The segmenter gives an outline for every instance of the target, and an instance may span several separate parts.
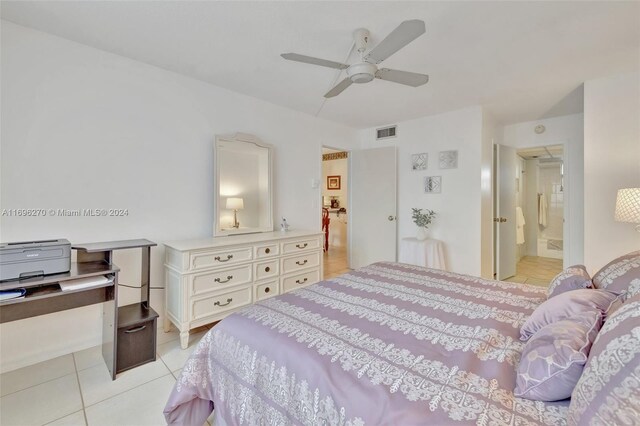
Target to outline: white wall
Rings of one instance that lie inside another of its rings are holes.
[[[213,204],[213,141],[216,134],[250,133],[275,146],[274,179],[276,221],[284,214],[293,228],[320,229],[320,188],[311,189],[311,181],[321,177],[319,153],[323,144],[351,147],[357,138],[354,130],[229,91],[115,55],[2,21],[1,208],[125,208],[130,211],[127,217],[49,217],[31,218],[1,217],[0,229],[2,241],[54,238],[66,238],[75,243],[144,237],[160,243],[170,240],[212,236]],[[0,328],[1,339],[0,368],[5,371],[98,344],[101,338],[100,305],[4,324]],[[123,270],[121,281],[135,284],[139,271],[139,252],[116,253],[115,261]],[[152,249],[151,285],[163,287],[163,247]],[[152,304],[161,314],[163,310],[163,290],[152,290]],[[124,304],[133,302],[138,292],[121,287],[120,292]]]
[[[430,236],[444,241],[446,248],[446,258],[448,269],[455,272],[481,275],[481,194],[480,190],[481,184],[482,109],[478,107],[471,107],[456,111],[393,124],[398,124],[398,137],[384,141],[375,141],[375,127],[358,132],[362,148],[371,148],[392,145],[398,146],[398,239],[416,236],[416,227],[411,218],[411,207],[431,209],[437,211],[437,216],[429,230]],[[445,150],[458,150],[458,168],[443,170],[438,168],[438,153]],[[442,194],[424,194],[423,181],[425,176],[442,176]],[[428,169],[423,171],[413,171],[411,167],[411,154],[428,152]]]
[[[617,190],[626,187],[640,187],[640,74],[636,72],[587,81],[584,86],[584,132],[585,136],[584,155],[584,195],[585,263],[589,271],[593,273],[617,256],[640,249],[640,233],[636,232],[632,224],[615,222],[614,215]]]
[[[560,144],[564,144],[565,150],[565,201],[566,205],[564,235],[565,253],[564,266],[583,263],[584,257],[583,249],[584,245],[584,170],[583,166],[584,158],[584,114],[569,115],[534,121],[520,123],[504,126],[499,142],[505,145],[517,148],[527,148]],[[546,126],[546,131],[541,134],[536,134],[533,129],[539,124]]]

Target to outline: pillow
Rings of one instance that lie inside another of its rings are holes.
[[[572,318],[559,321],[547,325],[534,334],[524,348],[517,370],[516,386],[514,392],[514,396],[541,401],[556,401],[569,398],[581,375],[588,356],[589,350],[602,324],[602,315],[596,311],[591,311]]]
[[[594,275],[593,282],[596,288],[604,289],[617,294],[624,294],[624,297],[630,297],[631,293],[636,293],[640,292],[640,251],[636,251],[626,255],[616,258],[601,269]],[[636,283],[634,287],[632,281]]]
[[[543,327],[549,324],[569,318],[574,317],[586,312],[599,312],[604,319],[608,310],[617,297],[616,295],[605,290],[580,289],[563,293],[548,300],[539,305],[528,319],[526,320],[521,329],[521,340],[525,341]]]
[[[549,286],[547,296],[549,298],[556,296],[567,291],[579,289],[592,288],[592,281],[584,265],[576,265],[567,268],[554,277]]]
[[[613,425],[628,425],[637,424],[640,417],[640,295],[636,295],[624,303],[605,323],[592,346],[589,357],[581,377],[572,394],[568,415],[568,423],[574,425],[591,423]]]

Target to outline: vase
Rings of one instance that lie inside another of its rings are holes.
[[[422,241],[427,239],[428,238],[427,229],[423,227],[418,227],[417,233],[416,236],[417,240]]]

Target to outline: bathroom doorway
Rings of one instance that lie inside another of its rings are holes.
[[[565,176],[565,154],[563,145],[552,145],[532,148],[497,150],[501,153],[496,156],[496,211],[514,209],[513,221],[505,219],[503,214],[496,215],[496,261],[515,262],[515,269],[505,265],[496,267],[497,278],[507,281],[547,286],[553,277],[562,271],[565,248],[564,239],[566,193]],[[506,235],[515,235],[514,241],[498,237],[501,231]],[[512,175],[510,168],[514,168]]]
[[[348,151],[322,146],[321,206],[322,210],[322,230],[324,234],[324,279],[328,279],[349,271],[348,234],[349,170]]]
[[[563,269],[564,245],[565,178],[565,164],[563,144],[517,150],[518,171],[520,176],[520,185],[516,189],[516,206],[521,212],[520,220],[523,224],[518,229],[518,218],[516,225],[517,230],[516,253],[517,258],[516,275],[509,280],[545,286]]]

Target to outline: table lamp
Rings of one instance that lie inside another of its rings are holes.
[[[226,209],[233,210],[234,212],[234,223],[232,227],[235,228],[239,228],[239,223],[237,219],[237,211],[243,209],[244,207],[243,198],[227,198],[226,203]]]
[[[615,221],[640,224],[640,188],[624,188],[618,190],[616,203],[615,216]],[[640,225],[636,225],[636,230],[640,232]]]

